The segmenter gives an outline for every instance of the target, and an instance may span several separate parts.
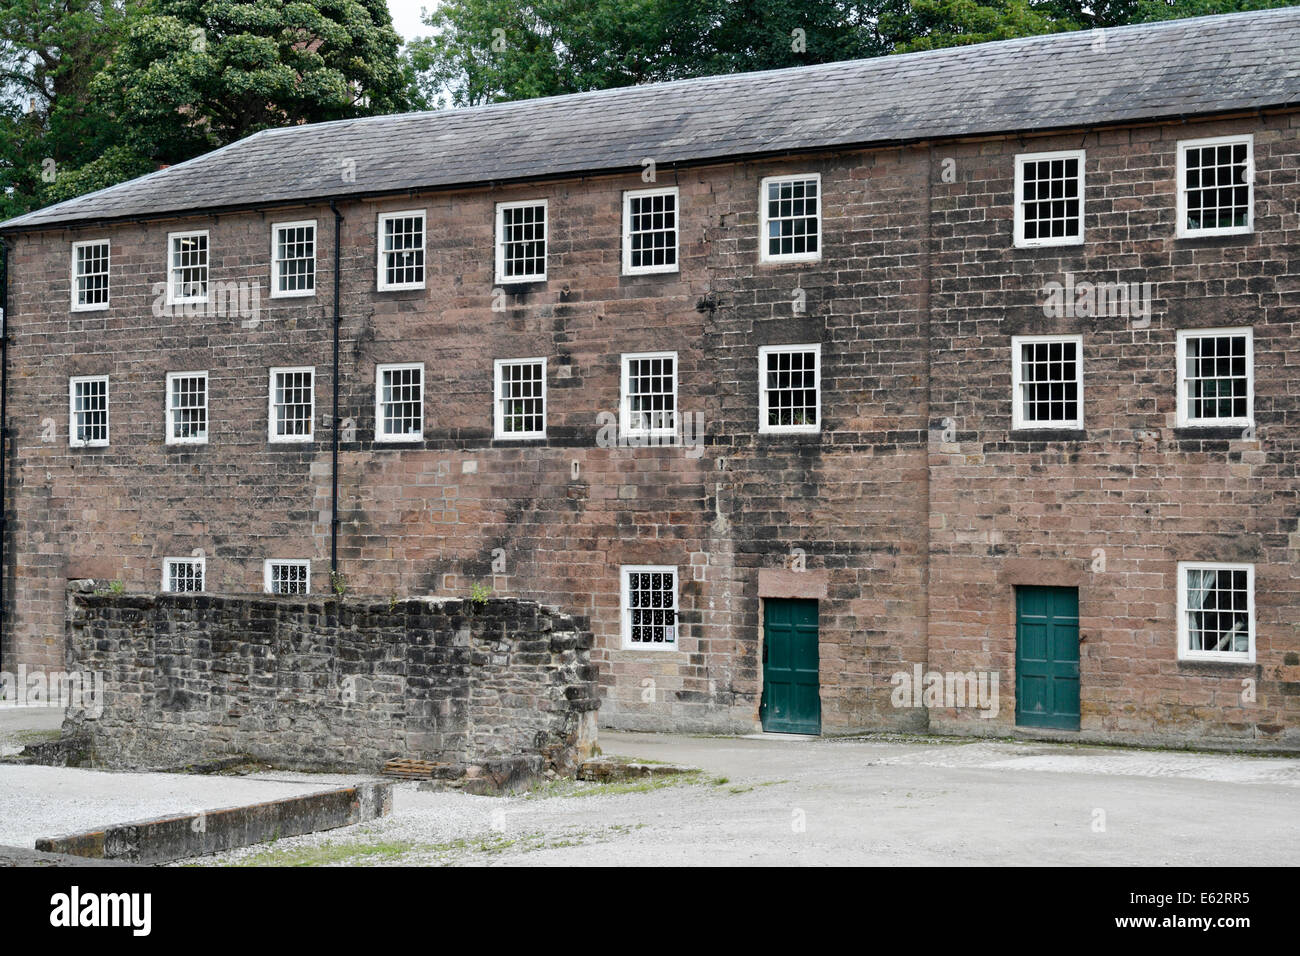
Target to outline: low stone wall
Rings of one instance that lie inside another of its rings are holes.
[[[495,598],[482,603],[425,599],[379,602],[328,598],[113,594],[79,581],[68,591],[69,670],[103,674],[103,701],[69,711],[64,731],[88,736],[91,765],[114,767],[173,767],[240,754],[280,767],[378,771],[389,758],[408,758],[445,764],[441,778],[500,774],[503,767],[569,774],[594,748],[598,700],[586,621],[533,603]]]
[[[388,782],[367,782],[348,787],[287,797],[261,803],[110,825],[96,830],[64,836],[36,839],[35,850],[94,859],[120,860],[133,863],[152,864],[214,854],[237,848],[303,834],[353,825],[389,815],[392,810],[392,784]]]

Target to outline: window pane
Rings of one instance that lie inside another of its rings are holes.
[[[74,253],[74,267],[76,278],[76,305],[84,307],[109,304],[109,242],[78,245]]]
[[[1196,569],[1188,568],[1186,582],[1189,650],[1199,652],[1232,653],[1248,654],[1250,626],[1248,576],[1244,569]]]
[[[1043,342],[1022,342],[1019,355],[1020,395],[1020,418],[1024,424],[1074,424],[1080,419],[1079,398],[1080,370],[1077,341]]]
[[[818,422],[817,355],[816,350],[769,351],[765,356],[764,385],[767,407],[767,426],[774,427],[816,426]]]
[[[1183,186],[1186,203],[1185,228],[1189,231],[1222,229],[1249,226],[1251,187],[1249,180],[1249,161],[1247,144],[1243,143],[1186,148],[1184,152],[1185,169]]]
[[[1020,201],[1024,240],[1066,240],[1079,237],[1082,233],[1081,207],[1082,185],[1081,163],[1077,157],[1021,162],[1022,186]]]
[[[767,253],[769,257],[812,255],[818,253],[819,209],[818,182],[816,178],[769,182],[767,197]]]
[[[633,194],[628,197],[628,236],[630,264],[633,269],[668,268],[677,264],[677,231],[676,210],[677,198],[675,194],[666,194],[645,196]]]
[[[276,372],[273,389],[274,420],[275,436],[312,436],[313,414],[313,371],[308,371]]]
[[[497,396],[500,427],[500,431],[505,434],[541,434],[545,428],[544,405],[544,364],[541,360],[518,363],[504,363],[498,366]]]
[[[422,431],[422,369],[416,368],[382,369],[381,377],[380,437],[407,437],[420,435]]]
[[[630,619],[630,641],[637,644],[666,644],[676,642],[676,573],[670,570],[666,571],[627,571],[628,612]]]
[[[315,227],[310,225],[277,228],[276,234],[276,290],[283,293],[314,291],[315,246],[314,241]]]
[[[206,298],[208,289],[208,236],[202,233],[172,237],[171,260],[171,279],[172,297],[176,300],[199,299]]]
[[[1249,397],[1246,336],[1242,334],[1216,336],[1189,336],[1186,340],[1184,373],[1185,377],[1186,417],[1190,420],[1247,418],[1249,413],[1248,406]]]
[[[424,216],[387,217],[383,222],[384,284],[388,286],[417,285],[424,282]]]
[[[541,277],[546,273],[546,206],[541,204],[523,206],[505,207],[500,208],[501,222],[501,273],[503,278]]]
[[[675,402],[675,358],[666,357],[635,358],[627,359],[627,401],[629,430],[634,432],[653,431],[676,431]]]
[[[205,376],[184,376],[172,378],[170,391],[171,435],[177,439],[192,439],[207,438],[207,381]]]

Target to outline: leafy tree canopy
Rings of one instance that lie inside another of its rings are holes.
[[[407,107],[406,74],[398,57],[399,42],[383,0],[259,0],[247,4],[230,0],[157,0],[136,20],[108,66],[92,83],[91,92],[120,121],[123,145],[158,162],[176,162],[267,128],[399,111]]]
[[[614,87],[655,80],[786,67],[1080,29],[1107,27],[1145,21],[1288,5],[1288,0],[910,0],[445,0],[424,19],[434,32],[411,46],[424,99],[461,106]]]

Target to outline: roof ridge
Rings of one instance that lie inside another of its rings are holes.
[[[711,74],[519,99],[427,110],[412,110],[399,113],[362,116],[316,123],[272,128],[261,132],[274,133],[294,130],[306,126],[321,127],[428,116],[466,115],[486,111],[532,107],[544,104],[616,95],[634,91],[642,91],[699,84],[719,83],[744,77],[775,76],[826,72],[864,64],[910,62],[917,59],[950,57],[963,51],[978,50],[984,53],[1000,48],[1058,42],[1079,37],[1091,37],[1098,32],[1107,33],[1150,32],[1188,24],[1297,13],[1298,7],[1279,7],[1120,25],[1111,27],[1074,29],[936,48],[766,69]]]
[[[646,155],[663,164],[685,164],[1005,133],[1024,133],[1300,106],[1300,63],[1285,50],[1300,47],[1300,6],[1092,29],[1085,29],[862,59],[674,80],[476,106],[342,119],[268,129],[176,165],[0,223],[0,231],[194,214],[198,211],[305,203],[346,195],[375,197],[487,183],[519,182],[632,168]],[[352,177],[341,180],[330,156],[352,159]],[[1112,39],[1104,48],[1095,42],[1097,33]]]

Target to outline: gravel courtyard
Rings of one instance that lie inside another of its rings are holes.
[[[398,785],[393,816],[386,820],[245,849],[201,862],[206,864],[335,865],[446,865],[1041,864],[1256,865],[1300,863],[1300,760],[985,741],[678,737],[604,732],[600,738],[604,753],[699,767],[702,772],[689,777],[602,785],[558,782],[531,794],[502,798],[418,791],[412,783]]]
[[[603,732],[599,741],[605,754],[699,768],[694,774],[603,784],[556,781],[529,793],[497,798],[418,790],[415,783],[397,782],[391,818],[247,848],[178,865],[451,865],[998,864],[1293,865],[1300,863],[1300,759],[939,738],[843,739],[768,736],[720,738]],[[146,775],[0,765],[0,844],[30,847],[30,838],[175,811],[214,808],[339,785],[359,777],[271,772],[247,776]],[[58,727],[53,715],[0,713],[0,744],[7,752]]]

